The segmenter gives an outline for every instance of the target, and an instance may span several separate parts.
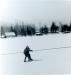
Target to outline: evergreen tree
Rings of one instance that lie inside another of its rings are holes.
[[[46,34],[48,33],[48,27],[45,25],[43,29],[43,33]]]

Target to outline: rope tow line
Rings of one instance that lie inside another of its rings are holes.
[[[44,51],[53,50],[60,49],[71,48],[71,46],[66,46],[68,47],[64,47],[52,48],[44,49],[32,50],[35,51]],[[10,55],[15,54],[24,53],[20,51],[21,52],[16,52],[6,53],[0,54],[1,55]]]

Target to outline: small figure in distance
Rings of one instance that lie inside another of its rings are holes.
[[[33,59],[31,57],[30,53],[28,52],[33,51],[28,47],[30,46],[26,46],[25,50],[24,48],[24,53],[25,57],[24,62],[26,62],[26,58],[28,58],[28,61],[32,61]]]

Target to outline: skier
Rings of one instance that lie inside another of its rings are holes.
[[[32,60],[31,56],[29,52],[33,50],[30,50],[29,46],[26,46],[25,50],[24,48],[24,53],[25,57],[24,62],[26,62],[26,58],[28,58],[28,61],[32,61],[33,59]]]

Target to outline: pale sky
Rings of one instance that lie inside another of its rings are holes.
[[[0,0],[0,22],[11,22],[24,21],[26,23],[48,23],[53,21],[58,22],[60,22],[67,23],[71,21],[71,0]]]

